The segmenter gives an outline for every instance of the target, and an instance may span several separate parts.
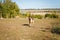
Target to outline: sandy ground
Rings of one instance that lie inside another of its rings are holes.
[[[34,21],[35,21],[33,25],[32,23],[30,28],[28,25],[28,19],[26,18],[18,18],[20,19],[17,18],[15,19],[0,19],[0,40],[55,40],[56,37],[58,37],[58,40],[60,40],[60,36],[58,35],[56,36],[50,32],[50,28],[52,28],[52,25],[56,25],[53,23],[57,23],[60,27],[60,19],[34,19]]]

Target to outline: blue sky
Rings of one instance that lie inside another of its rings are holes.
[[[45,8],[60,8],[60,0],[14,0],[12,1],[16,2],[20,9],[27,9],[32,8],[30,9],[34,8],[36,9],[40,8],[38,9]]]

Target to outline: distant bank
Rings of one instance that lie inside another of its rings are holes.
[[[44,9],[21,9],[21,13],[25,14],[26,13],[28,12],[35,15],[43,15],[48,14],[55,13],[59,15],[60,15],[60,8],[46,8]]]

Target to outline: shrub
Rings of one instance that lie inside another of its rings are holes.
[[[24,18],[27,17],[27,16],[28,15],[24,14],[19,15]]]
[[[54,14],[51,14],[50,18],[58,18],[58,15]]]
[[[50,17],[50,14],[45,14],[45,18],[48,17]]]
[[[58,18],[58,15],[54,14],[45,14],[45,19],[46,17],[51,18]]]
[[[34,18],[42,19],[43,16],[41,15],[34,15]]]
[[[60,34],[60,27],[52,27],[51,32],[53,33]]]

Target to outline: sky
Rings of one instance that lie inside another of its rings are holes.
[[[16,2],[20,9],[36,9],[49,8],[60,8],[60,0],[13,0],[11,1]]]

